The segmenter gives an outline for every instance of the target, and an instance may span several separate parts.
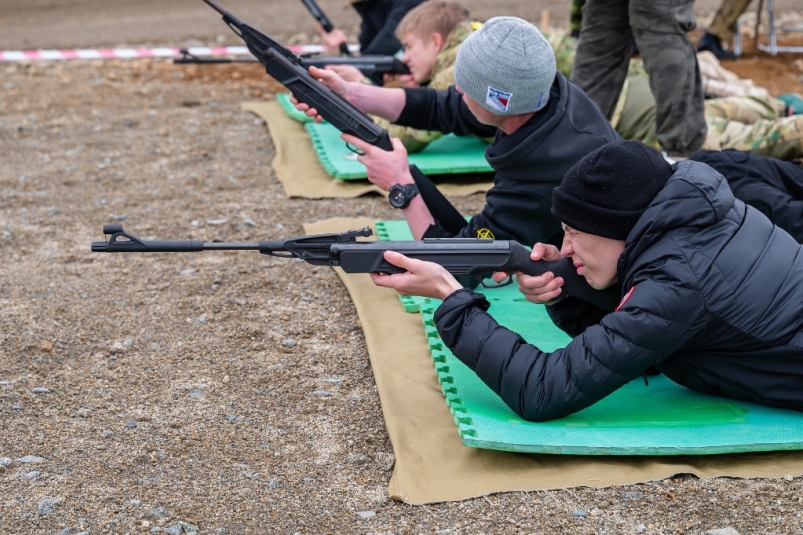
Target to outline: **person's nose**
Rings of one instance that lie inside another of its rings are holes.
[[[573,247],[570,240],[565,236],[564,236],[560,252],[562,256],[571,256],[573,253]]]

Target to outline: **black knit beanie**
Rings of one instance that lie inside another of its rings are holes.
[[[558,187],[553,190],[552,213],[562,222],[576,230],[617,240],[625,240],[638,220],[672,174],[674,170],[658,151],[638,141],[622,141],[605,145],[585,156],[569,170]]]

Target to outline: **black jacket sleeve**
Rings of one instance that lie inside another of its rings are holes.
[[[591,326],[600,323],[603,317],[610,312],[570,296],[554,304],[545,308],[550,318],[556,326],[572,337],[578,336]]]
[[[618,311],[606,315],[599,324],[590,326],[562,349],[547,353],[528,343],[519,335],[499,325],[485,310],[489,306],[483,296],[465,289],[454,292],[437,309],[434,318],[440,336],[456,357],[469,367],[515,412],[528,421],[543,421],[563,417],[588,407],[637,377],[652,365],[666,359],[705,329],[705,315],[701,291],[678,284],[646,281],[639,284],[625,305]],[[533,331],[529,335],[537,340],[539,334]]]
[[[361,55],[394,55],[403,47],[395,35],[396,28],[403,17],[424,0],[386,0],[379,2],[375,0],[376,5],[364,8],[365,13],[361,28],[360,43],[361,47],[360,51]],[[372,11],[371,16],[366,13]],[[366,20],[370,16],[371,21]]]
[[[430,130],[439,131],[445,134],[453,133],[459,136],[475,136],[483,138],[494,137],[497,132],[497,128],[480,123],[469,110],[459,92],[452,86],[443,92],[429,88],[405,88],[406,98],[406,104],[395,124],[422,130]]]

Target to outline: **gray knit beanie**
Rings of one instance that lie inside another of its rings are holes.
[[[464,93],[483,107],[496,115],[515,115],[529,113],[539,110],[547,104],[550,90],[556,75],[556,60],[550,44],[536,27],[522,19],[514,17],[496,17],[491,19],[466,39],[459,48],[454,69],[455,83]]]

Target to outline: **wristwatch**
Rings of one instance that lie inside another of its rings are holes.
[[[408,207],[412,199],[419,194],[419,190],[415,184],[408,184],[404,185],[396,184],[390,188],[388,198],[391,205],[396,208],[402,209]]]

